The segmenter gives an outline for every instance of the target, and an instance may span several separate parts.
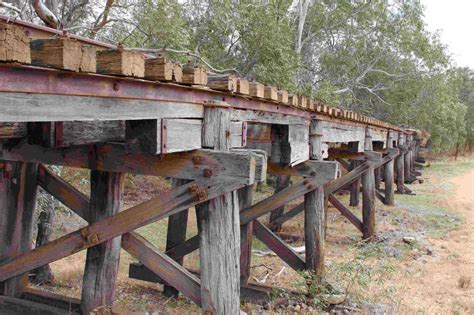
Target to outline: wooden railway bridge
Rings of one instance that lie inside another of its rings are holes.
[[[113,46],[21,21],[10,22],[6,16],[0,19],[0,310],[61,314],[69,310],[86,313],[98,307],[112,304],[121,247],[141,262],[130,266],[130,276],[144,280],[164,283],[167,295],[183,294],[207,312],[218,314],[238,314],[240,307],[239,298],[260,299],[268,297],[272,289],[249,282],[252,237],[257,237],[295,270],[313,270],[319,280],[324,272],[325,212],[329,202],[359,230],[363,238],[372,238],[376,228],[374,203],[376,198],[393,205],[395,188],[401,193],[410,192],[404,184],[418,175],[413,165],[421,144],[415,132],[349,111],[337,109],[272,87],[226,75],[209,74],[204,68],[189,63],[181,65],[167,61],[164,57],[151,57],[139,52]],[[37,184],[89,223],[87,227],[63,236],[43,246],[31,249],[32,224]],[[29,271],[83,250],[87,251],[81,300],[35,291],[27,285]],[[164,176],[173,179],[173,189],[151,200],[127,209],[121,209],[124,173]],[[302,258],[275,233],[283,223],[303,211],[306,253]],[[43,165],[59,165],[90,169],[91,194],[88,198]],[[161,252],[133,230],[164,218],[169,218],[166,251]],[[277,175],[277,190],[273,196],[254,204],[253,195],[256,183],[265,180],[267,174]],[[361,186],[363,214],[362,221],[337,200],[335,193],[351,186],[351,204],[357,205]],[[187,210],[196,207],[200,234],[186,240]],[[183,257],[196,249],[200,251],[200,271],[194,273],[182,267]],[[304,196],[304,202],[285,212],[285,204]],[[261,223],[260,218],[270,212],[272,217],[268,226]]]

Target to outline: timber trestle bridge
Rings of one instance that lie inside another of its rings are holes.
[[[0,310],[52,314],[68,312],[88,313],[97,308],[112,304],[121,248],[141,262],[130,266],[130,276],[141,280],[164,283],[167,295],[183,294],[207,312],[217,314],[239,314],[241,299],[258,300],[268,298],[273,288],[249,282],[252,238],[257,237],[294,270],[313,270],[317,282],[324,274],[325,214],[329,202],[358,229],[366,240],[375,234],[375,198],[392,206],[395,192],[410,193],[405,184],[420,175],[413,165],[421,145],[416,132],[348,111],[335,108],[268,86],[227,75],[208,74],[203,67],[189,63],[182,65],[121,47],[117,47],[21,21],[0,16]],[[88,226],[33,249],[31,245],[33,216],[38,185],[88,222]],[[87,252],[81,300],[31,289],[27,283],[29,271],[83,250]],[[126,173],[171,177],[174,188],[158,197],[127,209],[121,209],[124,178]],[[305,257],[300,256],[277,235],[281,224],[304,211]],[[44,165],[57,165],[90,169],[91,196],[87,197]],[[166,252],[162,252],[133,230],[168,217]],[[278,177],[275,195],[256,203],[252,201],[257,182],[265,181],[267,173]],[[351,203],[356,204],[361,190],[363,214],[362,221],[336,199],[336,191],[351,190]],[[200,234],[186,240],[187,210],[194,206],[196,210]],[[184,256],[198,249],[200,253],[200,271],[192,272],[182,266]],[[285,211],[285,205],[302,196],[305,202]],[[266,214],[271,215],[268,227],[259,220]]]

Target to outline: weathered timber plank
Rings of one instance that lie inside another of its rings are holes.
[[[276,175],[300,176],[305,177],[312,177],[317,176],[326,179],[327,181],[332,180],[336,178],[339,172],[339,167],[337,162],[333,161],[321,161],[309,160],[295,166],[283,165],[277,164],[272,162],[268,162],[268,166],[267,170],[269,174]]]
[[[288,91],[284,90],[279,90],[277,95],[277,99],[279,103],[282,103],[286,105],[288,104]]]
[[[265,86],[264,89],[264,98],[271,100],[277,101],[278,99],[278,91],[276,87],[272,86]]]
[[[363,174],[361,179],[362,183],[362,205],[363,227],[363,235],[364,239],[367,239],[373,237],[375,233],[375,180],[374,167],[372,166]],[[367,129],[366,132],[365,147],[365,151],[372,151],[372,133],[370,129]]]
[[[314,272],[318,282],[321,282],[324,271],[325,231],[325,222],[324,187],[320,186],[313,191],[305,194],[304,198],[305,218],[304,222],[305,236],[305,258],[306,268]]]
[[[208,81],[207,86],[212,89],[229,92],[236,92],[237,90],[237,77],[234,75],[223,75],[212,74],[208,75]]]
[[[206,69],[201,65],[196,65],[190,62],[187,63],[183,65],[182,66],[182,83],[186,84],[195,85],[206,85],[208,82],[208,77]]]
[[[22,123],[21,122],[17,123],[0,123],[0,139],[17,138],[22,138],[26,136],[27,134],[27,130],[26,123]]]
[[[156,58],[151,58],[145,59],[145,78],[153,80],[166,81],[174,81],[178,83],[182,81],[182,69],[181,65],[172,62],[168,62],[164,56],[160,56]]]
[[[200,188],[195,182],[181,186],[139,205],[130,208],[119,213],[59,238],[43,246],[36,248],[28,253],[10,258],[0,264],[0,281],[4,281],[28,271],[78,252],[106,241],[117,236],[121,235],[158,220],[219,196],[228,191],[232,191],[241,188],[242,184],[234,182],[215,183],[215,186],[204,182]]]
[[[188,151],[201,148],[201,138],[202,120],[198,119],[161,119],[157,120],[130,120],[126,122],[125,135],[127,146],[132,152],[144,152],[152,154],[159,154]]]
[[[240,284],[247,284],[250,276],[252,249],[253,223],[249,221],[249,223],[241,225],[240,230],[241,241],[240,244]],[[255,193],[256,184],[242,188],[238,191],[239,209],[241,210],[246,209],[252,205]]]
[[[270,158],[275,163],[295,165],[309,159],[309,129],[307,125],[299,125],[294,124],[290,125],[272,125],[272,150]]]
[[[246,122],[231,122],[231,147],[234,148],[238,148],[245,147],[247,144],[247,130],[248,126]]]
[[[81,297],[81,308],[83,313],[86,314],[97,308],[108,307],[114,304],[116,283],[119,265],[121,237],[119,236],[101,243],[92,247],[88,248],[87,252]],[[122,204],[122,195],[124,184],[124,173],[97,171],[92,170],[90,178],[91,186],[91,193],[89,219],[89,223],[94,223],[117,214],[121,210]]]
[[[289,220],[304,210],[304,203],[300,203],[300,204],[294,207],[283,214],[272,222],[269,223],[268,226],[272,231],[275,226],[278,226]]]
[[[183,103],[178,104],[174,102],[166,101],[153,101],[134,99],[105,98],[99,97],[85,96],[46,95],[22,93],[0,93],[0,106],[2,109],[2,114],[0,117],[0,122],[37,122],[93,120],[129,120],[171,118],[202,118],[203,112],[202,106]]]
[[[323,126],[321,120],[312,119],[310,125],[309,137],[310,147],[310,158],[316,160],[320,160],[328,156],[328,152],[323,148],[322,144],[323,130]]]
[[[277,177],[274,194],[276,194],[290,186],[291,177],[287,175],[278,175]],[[284,213],[285,205],[283,205],[273,210],[270,214],[269,222],[272,223]],[[281,225],[274,225],[273,229],[271,230],[274,232],[279,232],[281,229]]]
[[[361,181],[360,179],[356,179],[350,186],[350,201],[349,205],[353,207],[357,207],[359,205],[360,197],[360,193]],[[360,161],[352,160],[350,163],[350,170],[354,170],[356,167],[362,163]]]
[[[215,314],[240,314],[240,238],[239,207],[237,191],[230,191],[196,207],[200,234],[201,297],[203,313],[209,312]],[[229,150],[231,146],[231,123],[230,110],[226,108],[218,108],[206,107],[204,113],[202,137],[203,146],[213,148],[217,150]]]
[[[249,83],[247,80],[239,78],[238,80],[237,87],[237,93],[239,94],[248,95],[250,94],[250,90]]]
[[[358,144],[356,152],[364,152],[365,128],[362,126],[356,126],[347,124],[343,124],[329,121],[322,120],[321,122],[323,134],[321,141],[330,143],[332,142],[339,143],[358,142]]]
[[[97,72],[99,73],[123,76],[144,77],[145,73],[145,63],[144,54],[141,52],[133,51],[129,51],[120,47],[117,49],[109,49],[97,51]]]
[[[332,194],[328,195],[329,202],[331,202],[338,211],[345,217],[361,232],[363,232],[363,225],[361,221],[348,209]]]
[[[74,298],[57,294],[42,290],[30,287],[26,287],[21,298],[29,301],[58,308],[69,312],[73,314],[79,314],[81,309],[80,304],[81,304],[81,300]]]
[[[46,164],[60,165],[98,170],[140,174],[188,179],[209,178],[231,178],[252,184],[255,179],[255,171],[260,164],[265,163],[263,156],[250,152],[224,152],[205,150],[197,150],[189,152],[168,154],[161,158],[150,154],[132,154],[127,151],[124,146],[107,144],[93,146],[81,146],[59,149],[54,149],[33,145],[29,145],[23,142],[0,151],[0,159],[15,161],[25,161]]]
[[[186,270],[186,269],[170,258],[156,250],[156,248],[144,238],[135,233],[128,233],[122,236],[122,245],[124,249],[137,259],[141,261],[148,269],[152,271],[165,281],[166,283],[171,284],[179,291],[189,298],[198,305],[201,305],[201,293],[200,282],[198,278]]]
[[[274,252],[294,270],[305,270],[305,263],[292,248],[285,243],[276,235],[272,231],[262,224],[257,220],[253,220],[253,231],[256,237],[265,244],[268,248]]]
[[[0,245],[0,261],[4,261],[26,252],[32,248],[32,229],[36,197],[36,184],[37,164],[29,163],[0,161],[1,166],[0,173]],[[21,296],[23,290],[28,282],[28,274],[18,273],[15,277],[5,281],[7,279],[0,280],[0,295]]]
[[[6,315],[28,314],[31,315],[61,315],[66,314],[64,310],[47,305],[16,298],[5,296],[0,296],[0,313]]]
[[[168,224],[166,241],[166,245],[165,249],[166,251],[184,242],[186,238],[189,208],[176,214],[172,215],[168,218]],[[177,297],[180,292],[173,287],[165,284],[163,291],[164,295],[170,297],[172,296]],[[189,182],[188,180],[176,179],[172,179],[172,186],[175,187],[185,184]],[[183,265],[184,260],[182,256],[182,258],[174,259],[178,264]]]
[[[386,205],[393,206],[394,204],[394,191],[395,193],[394,184],[394,160],[392,159],[385,165],[384,170],[384,189],[385,195],[384,202]],[[386,149],[393,149],[394,139],[394,135],[391,129],[387,134]]]
[[[24,63],[28,64],[31,63],[30,46],[30,38],[26,33],[25,29],[16,25],[1,22],[0,25],[0,61],[8,61]]]
[[[60,38],[48,39],[38,39],[31,41],[30,45],[31,49],[31,57],[33,65],[50,67],[79,72],[82,58],[82,51],[81,44],[79,41],[65,37],[58,37]]]
[[[264,85],[260,83],[256,82],[249,82],[249,91],[251,96],[259,98],[263,98],[264,96]]]

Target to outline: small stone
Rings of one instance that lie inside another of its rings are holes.
[[[296,305],[294,308],[295,311],[297,312],[301,311],[301,306],[300,305]]]
[[[406,236],[404,237],[403,238],[403,242],[408,243],[406,244],[411,244],[417,240],[413,237]]]

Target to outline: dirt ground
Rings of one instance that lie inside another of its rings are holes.
[[[474,170],[466,174],[455,178],[451,181],[455,186],[453,194],[445,197],[450,210],[459,213],[465,220],[459,229],[450,232],[448,236],[440,239],[434,238],[430,241],[438,256],[427,263],[415,261],[412,266],[405,266],[414,270],[413,276],[409,277],[402,276],[394,278],[398,283],[399,291],[403,292],[400,296],[400,301],[404,308],[410,311],[423,310],[427,314],[442,314],[451,313],[474,314],[474,191]]]
[[[403,313],[446,314],[474,314],[474,159],[470,158],[458,162],[446,161],[435,162],[423,171],[424,184],[409,185],[417,196],[396,195],[396,205],[388,208],[378,201],[376,205],[377,238],[369,243],[362,242],[360,232],[333,208],[329,208],[326,245],[326,271],[328,280],[346,295],[346,302],[338,310],[354,313],[396,314]],[[128,265],[133,259],[122,250],[115,309],[118,313],[137,314],[160,311],[166,313],[199,312],[198,308],[181,296],[178,300],[165,298],[161,293],[162,286],[128,278]],[[258,241],[253,242],[251,280],[269,285],[301,290],[315,290],[306,286],[305,274],[296,273],[277,257],[270,254],[259,256],[260,251],[268,254],[268,249]],[[80,294],[85,253],[80,253],[51,264],[56,278],[53,283],[41,287],[47,290],[78,298]],[[250,313],[277,314],[291,312],[314,313],[327,301],[316,298],[312,301],[293,301],[281,296],[276,296],[273,302],[262,306],[247,304],[242,305],[242,309]],[[137,177],[131,181],[125,195],[125,202],[127,207],[150,198],[169,188],[168,184],[162,180]],[[138,231],[159,248],[164,248],[167,221],[163,220],[143,228]],[[283,232],[297,238],[290,244],[296,247],[302,245],[304,218],[300,215],[283,225]],[[84,224],[70,216],[59,215],[55,224],[58,236],[76,229]],[[199,256],[196,252],[185,258],[185,266],[192,268],[198,268]],[[191,209],[188,236],[193,236],[196,232],[195,212]],[[272,189],[264,185],[257,194],[257,200],[272,193]],[[83,173],[64,174],[74,180],[85,177]],[[337,196],[344,204],[348,205],[348,195]],[[361,218],[360,206],[349,208]],[[87,181],[79,181],[84,187],[78,187],[86,193]]]

